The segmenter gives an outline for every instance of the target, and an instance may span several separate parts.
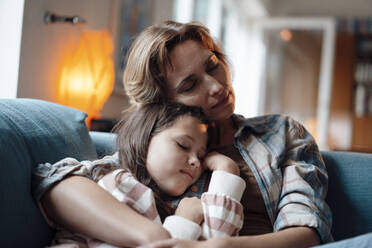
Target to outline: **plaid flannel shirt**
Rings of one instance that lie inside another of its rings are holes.
[[[234,144],[238,149],[243,158],[254,174],[262,194],[268,214],[273,225],[273,230],[278,231],[288,227],[297,226],[308,226],[316,229],[323,243],[334,240],[331,235],[332,215],[330,209],[325,201],[328,187],[328,176],[324,162],[313,138],[301,124],[288,117],[280,115],[270,115],[251,118],[244,118],[234,114],[233,119],[238,127],[238,130],[234,136]]]

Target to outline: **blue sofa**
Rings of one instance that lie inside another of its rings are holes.
[[[80,160],[97,158],[115,152],[115,135],[109,133],[89,132],[84,122],[86,115],[77,110],[45,101],[29,99],[0,99],[0,198],[1,202],[0,221],[0,247],[42,247],[48,244],[53,236],[54,230],[48,227],[31,195],[32,182],[31,177],[31,170],[38,163],[55,162],[67,156],[76,158]],[[372,154],[322,151],[329,175],[329,190],[327,201],[332,209],[334,218],[332,232],[336,241],[372,231],[372,169]]]

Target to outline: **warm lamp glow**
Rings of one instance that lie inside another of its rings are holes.
[[[280,36],[283,40],[287,42],[291,40],[292,38],[292,32],[290,30],[286,29],[282,29],[280,32]]]
[[[113,47],[111,38],[107,30],[101,31],[83,31],[81,39],[76,51],[62,62],[60,78],[59,77],[58,99],[59,103],[82,110],[88,114],[87,125],[92,118],[98,118],[100,110],[112,91],[114,83],[114,66],[111,57]]]

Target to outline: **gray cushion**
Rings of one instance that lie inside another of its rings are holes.
[[[90,134],[91,138],[96,149],[97,154],[99,158],[103,157],[107,155],[111,155],[117,151],[116,142],[117,135],[114,133],[103,132],[91,131]]]
[[[0,230],[2,234],[0,247],[43,247],[49,242],[53,234],[53,230],[48,227],[31,195],[31,171],[36,164],[48,162],[53,163],[65,157],[73,157],[79,160],[88,159],[95,159],[97,156],[84,121],[87,114],[77,110],[45,101],[28,99],[0,99],[0,170],[0,196],[1,206],[0,217],[1,221]]]

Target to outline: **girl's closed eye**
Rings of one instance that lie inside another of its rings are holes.
[[[182,142],[178,141],[176,141],[177,145],[183,150],[188,150],[189,148],[190,147],[186,144]]]

